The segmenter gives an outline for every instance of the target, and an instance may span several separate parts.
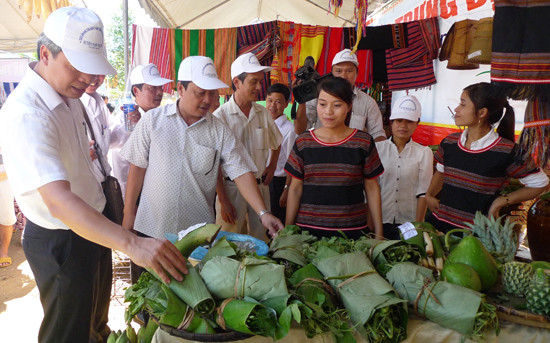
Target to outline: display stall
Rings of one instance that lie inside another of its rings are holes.
[[[414,316],[410,316],[407,328],[407,337],[402,343],[447,342],[460,342],[462,337],[458,332],[444,328],[437,324]],[[539,328],[526,326],[508,322],[501,322],[501,330],[498,336],[493,333],[487,334],[485,342],[490,343],[515,343],[519,342],[532,343],[542,343],[550,341],[550,330]],[[304,342],[307,343],[325,343],[332,342],[332,338],[326,335],[320,335],[310,339],[305,336],[304,331],[298,328],[292,328],[288,335],[277,342],[284,343]],[[196,342],[173,336],[167,332],[162,330],[158,330],[153,339],[153,343],[187,343]],[[261,337],[257,336],[251,338],[235,341],[237,343],[264,343],[273,342],[272,338]],[[367,341],[358,336],[356,341],[362,343]]]

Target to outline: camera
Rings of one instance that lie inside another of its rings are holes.
[[[292,89],[293,95],[297,103],[304,103],[317,97],[317,85],[321,77],[315,69],[315,59],[311,56],[307,56],[302,67],[298,68],[295,74],[296,79],[301,80],[301,83]]]

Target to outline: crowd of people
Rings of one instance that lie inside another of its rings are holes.
[[[0,146],[8,180],[1,178],[0,267],[8,265],[7,252],[14,217],[6,213],[5,188],[10,187],[27,219],[22,246],[39,288],[44,315],[38,338],[39,342],[103,342],[110,332],[107,321],[111,280],[111,248],[125,252],[133,262],[134,281],[144,267],[155,271],[164,281],[181,280],[187,272],[185,259],[164,236],[199,223],[219,223],[224,229],[267,240],[285,226],[294,224],[318,237],[339,235],[341,230],[350,238],[373,232],[377,238],[399,238],[398,226],[408,221],[425,221],[428,206],[432,212],[427,220],[443,231],[471,222],[477,209],[496,217],[501,207],[536,197],[548,188],[548,177],[541,171],[514,157],[513,110],[504,98],[495,97],[488,82],[465,87],[456,110],[455,123],[466,128],[462,133],[446,136],[435,155],[411,138],[421,118],[421,103],[412,95],[395,100],[391,113],[391,134],[387,139],[376,101],[355,86],[359,64],[356,55],[346,49],[336,55],[332,64],[332,76],[319,82],[317,98],[299,106],[294,124],[284,114],[292,95],[288,85],[274,84],[268,88],[265,108],[257,102],[264,74],[272,69],[261,65],[252,52],[238,57],[231,66],[233,96],[220,107],[219,89],[230,87],[219,79],[212,59],[202,56],[190,56],[181,61],[175,82],[178,98],[177,103],[161,106],[162,86],[173,81],[162,77],[154,64],[135,67],[128,80],[137,108],[126,117],[136,127],[130,132],[124,123],[109,125],[109,112],[97,90],[106,75],[117,73],[107,60],[101,21],[95,13],[85,8],[65,7],[50,14],[37,44],[39,60],[29,64],[26,75],[0,111]],[[124,218],[120,226],[104,217],[105,198],[101,184],[111,172],[124,189]],[[510,177],[518,178],[526,187],[506,195],[499,193]],[[112,153],[112,166],[106,154]]]

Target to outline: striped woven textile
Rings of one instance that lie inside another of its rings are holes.
[[[444,165],[443,184],[439,209],[433,212],[434,216],[440,220],[459,227],[467,228],[463,222],[472,223],[475,213],[479,210],[486,215],[493,201],[507,184],[507,180],[512,177],[521,178],[538,171],[532,168],[526,163],[517,162],[514,142],[499,137],[494,143],[484,149],[474,151],[466,149],[460,142],[461,132],[448,135],[441,143],[434,157],[436,161]]]
[[[299,62],[299,66],[302,66],[307,56],[312,56],[317,64],[320,56],[323,49],[324,39],[329,27],[323,26],[302,25],[301,30],[300,58]]]
[[[364,204],[364,180],[375,178],[381,174],[384,170],[372,137],[363,131],[355,130],[348,137],[339,142],[333,143],[325,143],[315,136],[315,131],[309,131],[298,136],[285,166],[285,171],[294,177],[303,180],[303,190],[299,208],[296,219],[296,224],[301,227],[324,230],[359,230],[366,227],[366,208]]]
[[[294,76],[293,74],[299,66],[300,47],[301,39],[301,25],[293,22],[287,22],[279,21],[277,22],[279,33],[283,46],[275,54],[271,65],[273,68],[270,75],[272,84],[278,82],[290,86]]]
[[[520,148],[518,154],[520,160],[527,160],[533,166],[540,166],[544,168],[550,166],[550,102],[545,102],[538,99],[528,101],[525,113],[524,120],[525,124],[520,136],[518,144]]]
[[[404,49],[390,49],[386,50],[386,61],[389,90],[393,91],[400,90],[415,89],[427,87],[436,83],[436,80],[433,65],[433,61],[427,57],[427,51],[424,44],[419,23],[417,21],[407,23],[408,38],[408,47]]]
[[[270,21],[270,22],[238,27],[237,30],[237,56],[250,52],[254,53],[258,58],[262,65],[271,65],[273,60],[273,55],[276,49],[282,47],[282,42],[277,30],[277,25],[276,21]],[[270,73],[264,73],[264,80],[262,84],[262,88],[260,92],[259,99],[263,101],[266,97],[266,92],[267,88],[270,84]]]
[[[365,30],[365,34],[361,39],[358,46],[358,50],[363,50],[368,49],[373,50],[397,48],[403,48],[407,47],[407,35],[406,24],[392,24],[390,25],[374,26],[372,27],[368,26]]]
[[[494,16],[491,67],[491,81],[499,86],[503,94],[517,100],[532,100],[539,97],[545,101],[550,100],[550,35],[543,33],[548,31],[548,20],[550,16],[550,0],[536,0],[531,1],[517,0],[494,0],[495,12]]]
[[[320,75],[325,75],[331,72],[332,62],[333,58],[339,51],[343,50],[343,29],[334,27],[327,27],[327,32],[324,37],[323,47],[318,62],[316,59],[316,69]]]
[[[173,45],[171,48],[172,72],[174,76],[173,80],[177,80],[177,71],[182,60],[186,57],[200,55],[209,57],[213,60],[220,80],[229,85],[231,84],[231,75],[230,70],[231,64],[236,57],[237,35],[237,28],[225,28],[223,29],[191,30],[183,30],[177,29],[173,30]],[[222,96],[230,93],[230,88],[218,90]]]
[[[357,50],[356,53],[358,60],[359,64],[358,69],[358,75],[356,81],[356,87],[363,88],[372,86],[373,78],[373,57],[372,50]],[[355,28],[343,28],[343,48],[353,49],[355,45],[357,32]]]
[[[161,77],[167,78],[175,80],[176,73],[173,77],[170,56],[170,29],[160,28],[154,28],[153,33],[149,58],[149,62],[155,64],[159,70]],[[167,93],[173,93],[176,87],[177,81],[163,85],[163,91]]]

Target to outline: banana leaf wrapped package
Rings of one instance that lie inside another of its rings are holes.
[[[125,319],[128,324],[137,313],[145,310],[157,318],[159,323],[190,332],[199,333],[213,333],[215,332],[208,322],[197,314],[181,300],[164,284],[148,273],[143,273],[137,282],[128,288],[125,293],[125,301],[130,303],[125,312]]]
[[[359,333],[363,335],[369,342],[399,342],[405,339],[408,318],[406,301],[399,298],[389,283],[378,274],[364,252],[346,253],[314,261],[315,265],[337,292],[352,321]]]
[[[171,277],[171,282],[165,285],[171,290],[183,301],[195,311],[204,314],[209,314],[215,309],[215,302],[208,290],[201,277],[197,268],[188,263],[187,264],[188,274],[184,276],[183,281],[178,281]],[[160,277],[156,273],[152,272],[152,273],[157,279],[161,281]]]
[[[312,263],[307,265],[297,270],[293,274],[288,280],[295,295],[300,301],[303,306],[297,306],[301,313],[301,321],[297,320],[305,331],[306,337],[311,338],[320,334],[330,333],[336,342],[340,343],[349,342],[357,342],[353,336],[353,329],[348,326],[349,314],[345,309],[338,308],[338,301],[335,292],[331,286],[325,281],[323,276]],[[278,306],[272,305],[273,299],[270,299],[263,303],[276,309],[279,314]]]
[[[493,327],[498,334],[498,319],[496,313],[496,308],[485,301],[483,294],[470,289],[443,281],[435,281],[432,270],[410,263],[406,262],[397,264],[388,272],[387,278],[401,297],[407,300],[417,314],[439,324],[444,327],[452,329],[464,335],[475,339],[483,337],[483,331]]]
[[[377,271],[383,276],[397,263],[404,262],[411,262],[417,264],[423,256],[419,248],[415,245],[406,242],[402,240],[379,240],[363,237],[355,242],[355,248],[359,251],[364,251],[375,266]]]
[[[271,260],[249,257],[245,257],[241,262],[225,256],[215,256],[204,264],[200,272],[206,286],[212,295],[218,299],[223,300],[229,298],[238,298],[249,297],[258,301],[262,301],[274,297],[288,294],[284,272],[284,266],[275,264]]]
[[[280,260],[285,260],[302,267],[308,264],[308,262],[303,253],[303,248],[304,244],[310,243],[316,240],[317,238],[307,233],[299,233],[299,227],[294,225],[292,226],[288,226],[273,239],[270,245],[269,250],[270,255],[273,259]]]
[[[225,330],[229,329],[235,331],[249,334],[275,338],[277,327],[277,316],[275,310],[265,306],[260,303],[253,300],[246,301],[234,298],[228,298],[222,302],[217,311],[217,317],[216,321],[219,326]]]

